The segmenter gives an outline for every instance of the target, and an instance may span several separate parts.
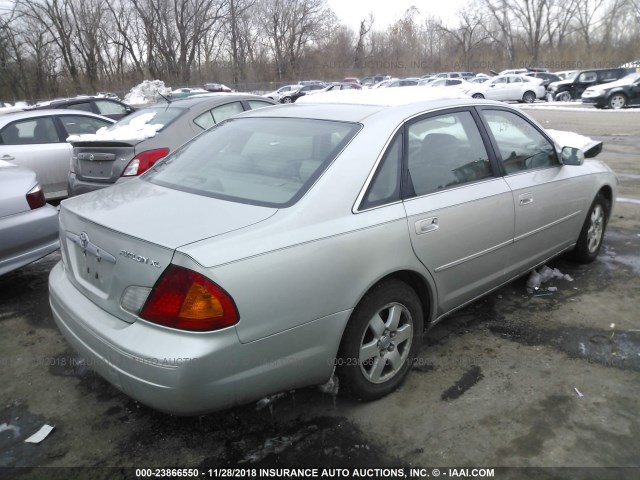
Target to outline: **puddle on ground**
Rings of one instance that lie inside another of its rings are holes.
[[[564,327],[556,329],[547,329],[533,328],[529,325],[512,323],[508,324],[494,323],[488,327],[491,332],[502,337],[527,346],[549,346],[567,354],[572,358],[582,359],[595,364],[623,369],[640,370],[640,333],[623,331],[619,332],[585,328]]]
[[[458,398],[484,378],[480,366],[471,366],[454,385],[441,394],[441,400],[446,401],[454,400]]]
[[[50,459],[65,455],[64,447],[60,447],[60,433],[55,430],[39,444],[25,443],[25,440],[38,431],[45,424],[55,426],[55,422],[40,416],[31,414],[25,406],[16,405],[5,408],[0,414],[0,468],[32,467],[36,465],[42,466]]]

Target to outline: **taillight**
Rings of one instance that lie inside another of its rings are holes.
[[[169,152],[169,148],[163,148],[159,149],[149,150],[136,155],[129,163],[121,176],[136,176],[141,174],[153,166],[154,163],[166,156]]]
[[[236,324],[238,320],[237,310],[231,297],[212,281],[200,274],[179,266],[170,265],[156,283],[146,302],[140,314],[140,318],[162,325],[183,330],[196,331],[208,331],[220,329]]]
[[[32,210],[42,207],[46,204],[44,194],[40,186],[38,184],[26,194],[26,198],[29,205]]]

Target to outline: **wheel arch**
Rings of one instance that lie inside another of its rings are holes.
[[[411,270],[400,270],[388,274],[380,278],[376,281],[363,293],[354,307],[358,305],[367,294],[379,284],[392,279],[400,281],[406,284],[416,292],[421,304],[423,312],[424,327],[426,330],[430,326],[431,320],[435,318],[435,287],[431,282],[418,272]]]
[[[608,209],[606,213],[607,215],[607,221],[608,221],[611,214],[613,201],[613,189],[608,185],[603,185],[597,193],[597,195],[602,195],[607,201],[608,205]]]

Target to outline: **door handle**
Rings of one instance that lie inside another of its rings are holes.
[[[14,157],[10,155],[6,154],[1,157],[2,160],[11,161],[15,160],[15,157]]]
[[[526,193],[519,195],[519,202],[520,206],[524,206],[533,203],[533,195],[530,193]]]
[[[439,229],[438,217],[431,217],[426,219],[420,220],[415,223],[415,230],[418,235],[430,232]]]

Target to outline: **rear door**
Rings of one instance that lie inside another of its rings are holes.
[[[442,313],[475,298],[503,281],[506,262],[511,252],[514,227],[514,207],[510,188],[502,177],[496,174],[496,165],[491,163],[488,151],[488,138],[479,131],[477,113],[471,109],[457,109],[424,116],[412,121],[406,127],[407,146],[406,167],[408,171],[404,205],[407,213],[409,234],[416,255],[432,274],[438,288],[438,302]]]
[[[507,269],[508,276],[532,267],[555,253],[560,252],[574,241],[578,232],[588,194],[585,183],[572,175],[572,168],[559,164],[554,144],[524,117],[512,111],[498,107],[485,107],[480,110],[491,137],[507,183],[512,191],[515,213],[514,245]]]
[[[0,130],[0,159],[31,169],[35,172],[47,199],[59,198],[66,196],[67,175],[71,156],[71,146],[61,137],[53,117],[49,115],[18,120],[7,125]]]

